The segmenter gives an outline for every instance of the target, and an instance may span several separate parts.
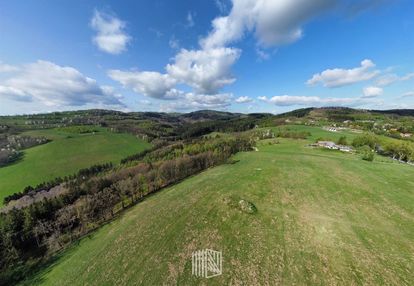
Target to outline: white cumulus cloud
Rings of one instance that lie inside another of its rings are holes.
[[[13,76],[6,79],[0,83],[0,95],[14,100],[27,101],[37,100],[46,105],[58,107],[63,106],[81,106],[90,103],[117,106],[125,106],[120,100],[121,96],[116,93],[112,87],[106,86],[100,86],[95,80],[85,76],[74,68],[61,66],[51,62],[45,61],[39,61],[18,67],[18,71]]]
[[[96,35],[93,37],[93,41],[97,46],[101,50],[108,53],[113,54],[119,54],[125,51],[128,43],[130,42],[131,38],[125,31],[125,22],[119,19],[114,16],[95,10],[94,14],[91,20],[91,27],[96,31]]]
[[[373,86],[368,86],[363,89],[363,97],[368,98],[375,97],[379,96],[383,94],[383,89],[379,87]]]
[[[369,80],[375,77],[379,74],[379,71],[372,69],[376,66],[370,59],[366,59],[361,62],[361,66],[356,68],[348,69],[337,68],[333,69],[328,69],[320,73],[313,75],[313,77],[307,81],[307,85],[315,85],[321,83],[326,87],[332,88],[350,85],[355,83]]]
[[[249,103],[253,101],[254,100],[247,96],[240,96],[242,97],[238,97],[235,101],[238,103]]]
[[[1,62],[0,63],[0,73],[9,73],[18,71],[20,69],[16,66],[10,65],[9,64],[5,64]]]
[[[180,111],[186,111],[202,109],[214,109],[223,110],[230,106],[233,95],[228,93],[220,94],[209,95],[190,93],[188,93],[183,96],[182,100],[166,104],[161,105],[161,110],[165,112]]]
[[[171,91],[178,81],[166,74],[162,74],[158,72],[142,71],[144,72],[136,71],[132,71],[110,70],[108,73],[109,77],[116,81],[120,82],[124,87],[127,87],[138,93],[142,94],[146,96],[161,99],[170,99],[174,98],[174,92]]]
[[[189,93],[185,95],[185,97],[187,101],[191,106],[199,108],[218,108],[220,109],[229,106],[231,102],[231,100],[233,96],[232,94],[219,94],[209,95],[199,94]]]
[[[272,0],[232,0],[233,5],[229,15],[214,19],[212,24],[213,28],[207,37],[201,40],[201,45],[205,48],[218,47],[225,46],[242,38],[246,32],[253,32],[261,45],[266,46],[272,46],[289,43],[299,39],[302,35],[302,25],[314,16],[332,7],[336,1],[328,0],[280,0],[276,1]]]
[[[32,100],[32,97],[28,94],[26,93],[22,90],[15,88],[11,86],[4,86],[0,85],[0,98],[2,97],[17,101],[20,101],[27,102]]]
[[[124,86],[132,89],[136,92],[151,97],[161,99],[177,99],[181,107],[208,106],[218,106],[208,102],[223,97],[225,102],[217,105],[222,106],[227,104],[228,96],[220,92],[222,88],[235,82],[236,78],[232,74],[231,69],[241,56],[241,50],[231,46],[248,34],[252,34],[256,40],[256,51],[259,58],[263,60],[270,57],[263,48],[291,43],[301,38],[303,34],[303,25],[314,17],[335,7],[342,2],[338,0],[231,0],[231,8],[227,15],[216,17],[212,22],[212,28],[206,36],[200,39],[198,49],[181,49],[165,67],[165,71],[158,72],[150,71],[133,72],[129,71],[108,71],[109,76]],[[333,87],[345,85],[375,77],[379,72],[372,70],[375,66],[371,60],[364,60],[359,67],[352,69],[338,69],[328,70],[316,75],[307,82],[311,84],[322,83],[326,86]],[[227,13],[226,2],[221,0],[215,0],[216,4],[222,14]],[[187,13],[187,26],[194,26],[194,13]],[[172,48],[177,49],[180,45],[173,37],[169,43]],[[296,98],[279,99],[275,97],[270,99],[277,103],[292,100]],[[348,99],[331,99],[331,104],[340,104]],[[319,104],[330,103],[326,99],[312,99]],[[181,85],[189,87],[191,92],[187,93],[180,90]],[[241,97],[234,101],[241,103],[248,99]],[[170,108],[174,103],[169,103]],[[203,103],[199,102],[202,97]],[[186,100],[187,104],[182,105]],[[310,100],[306,98],[302,100]]]
[[[216,49],[202,50],[182,50],[176,55],[172,64],[168,64],[166,68],[168,75],[179,82],[184,83],[194,88],[199,93],[217,93],[219,89],[226,85],[233,83],[236,80],[232,76],[230,71],[233,64],[236,62],[240,55],[240,50],[232,48],[214,48]]]
[[[209,94],[212,95],[217,94],[222,87],[235,81],[231,74],[231,67],[240,55],[240,50],[229,48],[218,48],[207,50],[188,50],[182,49],[175,57],[172,63],[166,66],[166,73],[162,73],[150,71],[130,71],[112,70],[108,71],[108,75],[114,80],[119,82],[125,87],[131,88],[138,93],[150,97],[161,99],[176,99],[183,96],[184,92],[180,91],[174,87],[178,84],[184,84],[193,88],[196,93],[205,95]]]
[[[241,39],[245,33],[250,32],[255,34],[259,44],[264,46],[275,45],[291,42],[299,38],[302,32],[301,25],[312,17],[330,7],[332,0],[281,0],[277,1],[267,0],[233,0],[231,10],[227,16],[215,18],[212,22],[212,30],[208,35],[200,40],[200,49],[182,49],[176,54],[171,63],[166,65],[164,73],[150,72],[109,71],[109,76],[126,87],[132,88],[136,92],[151,97],[162,99],[172,98],[167,93],[175,94],[177,98],[182,98],[184,93],[176,89],[176,85],[183,84],[192,88],[192,95],[214,96],[218,95],[223,96],[220,91],[224,86],[232,84],[236,80],[232,74],[231,69],[241,55],[241,50],[227,46]],[[187,26],[194,26],[194,14],[190,12],[187,15]],[[223,14],[225,10],[225,1],[215,1]],[[258,47],[259,55],[263,60],[270,56]],[[174,48],[178,48],[178,43],[173,39],[169,45]],[[187,101],[191,99],[187,95]]]
[[[323,98],[316,96],[297,96],[284,95],[280,96],[274,96],[270,98],[263,96],[259,97],[260,100],[279,106],[292,106],[296,105],[305,106],[326,106],[330,105],[335,106],[351,105],[355,105],[364,102],[359,98]]]

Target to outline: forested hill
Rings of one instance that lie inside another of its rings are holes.
[[[91,125],[107,127],[114,131],[130,133],[150,140],[162,138],[172,139],[183,136],[183,130],[189,130],[184,136],[200,135],[204,132],[223,131],[226,125],[226,130],[233,129],[238,131],[260,126],[271,126],[275,123],[280,124],[286,121],[295,121],[306,124],[315,125],[324,125],[334,123],[341,124],[345,121],[352,122],[353,127],[365,129],[370,121],[391,125],[396,129],[403,131],[411,130],[411,123],[414,113],[414,109],[384,110],[368,110],[337,107],[311,108],[293,110],[292,111],[276,115],[265,113],[255,113],[247,114],[208,110],[203,110],[187,113],[139,112],[132,112],[126,113],[118,111],[93,109],[92,110],[57,112],[42,114],[11,116],[0,116],[0,134],[8,133],[15,134],[25,130],[44,128],[52,128],[76,125]],[[194,128],[200,130],[195,133]]]

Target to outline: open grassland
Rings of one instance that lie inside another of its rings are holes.
[[[55,178],[59,176],[71,175],[77,172],[79,169],[89,167],[95,164],[110,162],[117,163],[124,157],[148,148],[150,144],[138,139],[131,135],[114,133],[110,132],[103,128],[95,128],[100,132],[81,134],[55,129],[24,132],[22,135],[43,136],[53,140],[52,142],[25,150],[23,159],[11,165],[0,168],[0,206],[3,202],[3,198],[9,195],[23,190],[23,188],[29,185],[35,185]]]
[[[258,146],[259,151],[238,154],[235,158],[240,161],[236,164],[219,166],[151,196],[129,210],[120,218],[108,224],[59,255],[53,263],[25,283],[29,285],[170,285],[174,284],[187,285],[368,285],[412,285],[414,278],[414,167],[385,160],[370,162],[363,161],[356,155],[306,147],[310,140],[279,139],[280,144],[270,145],[265,141]],[[191,276],[191,252],[208,247],[223,252],[223,275],[207,280]],[[227,201],[243,199],[254,203],[258,210],[256,214],[248,214],[232,206]],[[327,132],[317,129],[324,136],[337,136]]]

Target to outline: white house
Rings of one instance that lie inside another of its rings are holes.
[[[334,150],[339,150],[345,152],[351,152],[353,149],[351,147],[343,145],[338,145],[335,143],[331,141],[318,141],[316,145],[320,147],[321,147]]]

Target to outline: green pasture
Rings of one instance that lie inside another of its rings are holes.
[[[412,285],[414,277],[414,167],[386,160],[364,161],[357,155],[306,147],[315,138],[341,135],[310,127],[293,127],[310,131],[313,137],[307,140],[278,139],[279,144],[271,144],[272,140],[261,141],[256,152],[241,153],[233,157],[239,162],[213,168],[149,197],[113,221],[58,255],[52,263],[23,284],[30,285],[254,285]],[[191,272],[191,252],[207,248],[223,252],[223,275],[208,280],[194,277]],[[254,214],[245,213],[227,202],[245,200],[254,204],[258,211]]]
[[[127,156],[142,151],[151,145],[131,135],[110,132],[103,128],[94,128],[100,132],[80,134],[75,133],[71,130],[65,131],[61,129],[54,129],[30,131],[23,133],[23,135],[40,136],[44,136],[54,141],[49,143],[31,148],[25,150],[23,159],[11,165],[0,168],[0,206],[3,202],[3,198],[13,193],[21,191],[28,185],[34,185],[56,178],[54,177],[69,175],[76,173],[80,168],[86,168],[95,164],[110,162],[117,163],[123,158]]]

